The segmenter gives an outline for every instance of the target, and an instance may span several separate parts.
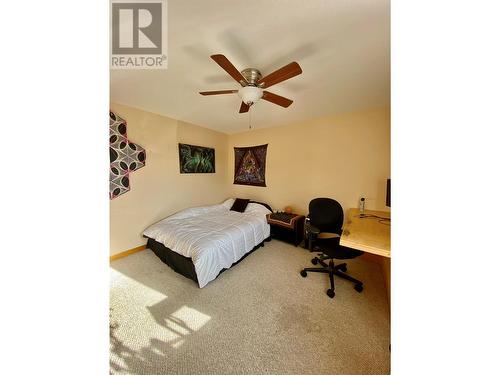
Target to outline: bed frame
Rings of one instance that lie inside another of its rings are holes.
[[[181,255],[153,239],[145,236],[148,239],[146,247],[150,249],[159,257],[162,262],[166,264],[176,272],[198,283],[197,277],[192,259]],[[260,247],[264,247],[264,243],[271,241],[271,236],[270,236],[256,246],[236,262],[231,265],[230,268],[237,264]],[[272,208],[265,203],[253,201],[248,202],[260,204],[267,208],[272,212]],[[225,268],[220,271],[217,277],[227,269]]]

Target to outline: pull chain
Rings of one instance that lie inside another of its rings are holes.
[[[251,123],[251,110],[252,106],[250,104],[249,111],[249,130],[253,129],[252,128]]]

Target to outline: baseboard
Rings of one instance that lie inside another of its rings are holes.
[[[130,249],[110,256],[110,262],[127,256],[132,254],[146,249],[146,245],[142,245],[135,248]]]

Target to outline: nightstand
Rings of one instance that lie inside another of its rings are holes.
[[[273,238],[277,238],[291,242],[296,246],[302,242],[304,231],[304,224],[305,216],[291,213],[289,214],[282,212],[265,215],[267,216],[267,221],[271,227],[271,235]]]

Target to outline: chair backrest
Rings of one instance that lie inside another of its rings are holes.
[[[315,198],[309,204],[309,216],[311,224],[318,228],[322,232],[329,232],[336,233],[340,236],[344,218],[342,206],[335,200],[330,198]]]

